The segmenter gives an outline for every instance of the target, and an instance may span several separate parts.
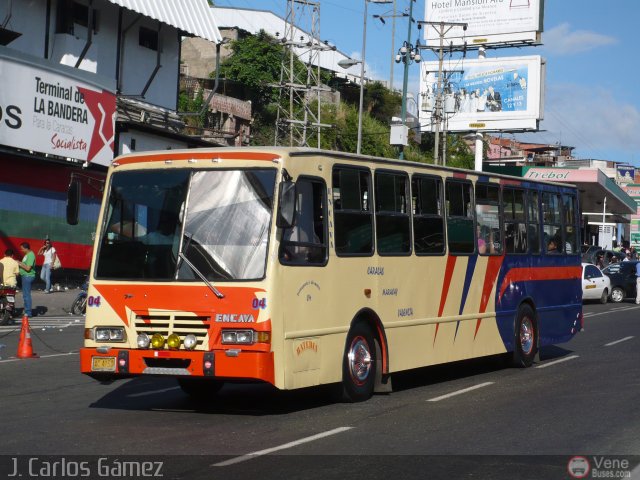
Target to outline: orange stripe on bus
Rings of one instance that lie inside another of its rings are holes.
[[[191,285],[180,286],[172,285],[117,285],[99,284],[94,286],[103,298],[115,311],[124,324],[128,325],[127,309],[140,315],[149,315],[149,310],[190,312],[196,315],[211,315],[215,312],[230,314],[252,314],[256,319],[259,313],[252,305],[257,293],[261,293],[265,290],[247,287],[218,288],[226,296],[219,300],[207,286]]]
[[[501,285],[499,297],[500,299],[510,284],[525,281],[542,281],[580,279],[582,274],[582,270],[580,266],[572,266],[570,267],[541,267],[515,268],[511,269],[506,275]]]
[[[499,256],[493,256],[489,257],[484,282],[480,304],[479,313],[484,313],[491,298],[491,294],[504,259],[504,255]],[[478,318],[477,321],[474,336],[475,339],[482,322],[482,318]]]
[[[281,157],[278,154],[257,152],[214,152],[216,151],[201,152],[194,150],[193,153],[189,152],[177,153],[166,153],[150,155],[145,155],[128,157],[116,159],[114,162],[120,165],[140,163],[165,161],[170,160],[209,159],[240,160],[272,161]]]
[[[449,255],[447,261],[441,296],[440,304],[438,312],[438,317],[441,317],[446,303],[454,269],[456,264],[457,256]],[[434,338],[434,345],[436,340],[439,328],[440,323],[437,323]]]

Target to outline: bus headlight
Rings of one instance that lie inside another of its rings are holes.
[[[164,337],[159,333],[156,333],[152,336],[151,341],[151,345],[153,349],[159,349],[163,348],[165,341]]]
[[[196,348],[197,344],[197,338],[196,336],[192,334],[187,334],[189,335],[186,335],[183,341],[183,344],[186,350],[192,350]]]
[[[236,330],[226,329],[222,331],[222,344],[242,344],[249,345],[254,343],[254,331],[249,329],[241,330]]]
[[[169,349],[175,350],[179,349],[181,342],[180,336],[174,333],[170,335],[169,336],[167,340],[167,345]]]
[[[125,335],[124,328],[120,327],[96,327],[94,337],[96,342],[125,342]]]
[[[151,341],[149,336],[145,333],[140,333],[137,337],[137,344],[139,348],[143,348],[145,349],[149,347]]]

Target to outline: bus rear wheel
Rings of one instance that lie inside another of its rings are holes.
[[[178,378],[178,383],[183,392],[197,400],[210,400],[214,399],[224,383],[220,380],[212,378]]]
[[[513,356],[513,364],[517,367],[530,367],[533,363],[537,351],[538,339],[538,333],[536,317],[535,313],[529,305],[522,305],[518,311],[515,324],[515,342]]]
[[[355,324],[348,334],[343,362],[343,379],[342,383],[343,391],[343,400],[350,402],[358,402],[367,400],[372,396],[374,388],[376,373],[376,354],[375,341],[370,329],[366,324],[360,322]]]

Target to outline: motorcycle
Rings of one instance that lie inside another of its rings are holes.
[[[87,300],[88,282],[86,279],[82,286],[80,291],[74,300],[71,307],[71,313],[75,315],[82,315],[86,313]]]
[[[16,288],[8,286],[0,285],[0,325],[6,325],[12,322],[15,311],[15,302]]]

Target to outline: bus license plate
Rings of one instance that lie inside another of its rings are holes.
[[[92,357],[92,371],[116,371],[116,357]]]

